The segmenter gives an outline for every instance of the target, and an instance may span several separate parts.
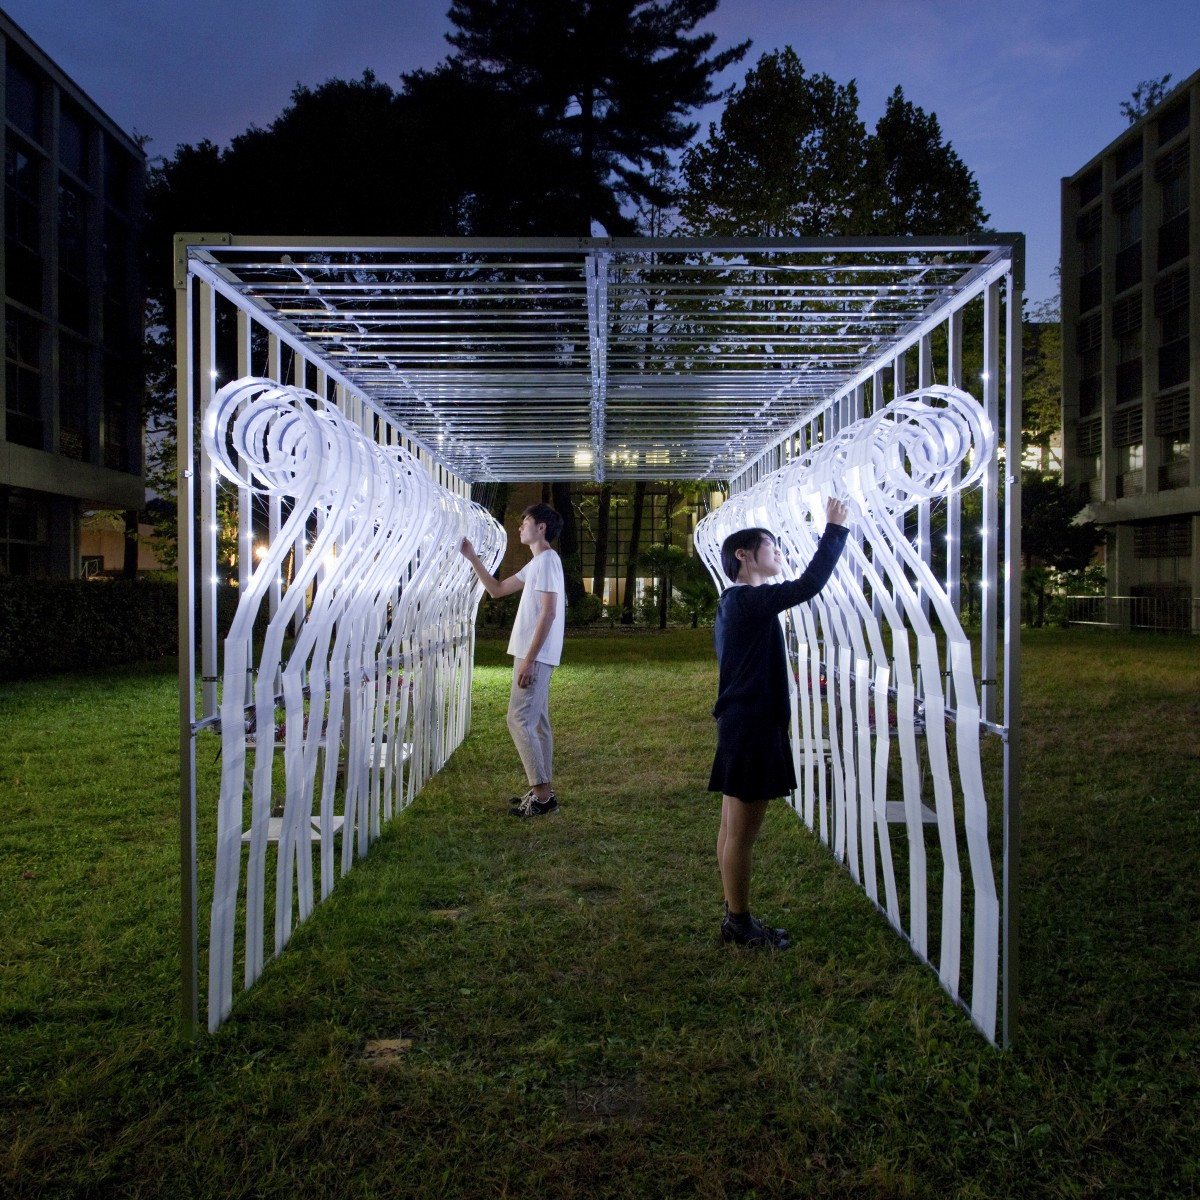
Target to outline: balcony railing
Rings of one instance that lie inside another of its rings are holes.
[[[1117,498],[1123,498],[1142,495],[1145,491],[1145,475],[1144,468],[1125,472],[1117,476],[1116,485]]]
[[[1191,471],[1191,460],[1182,460],[1161,465],[1159,469],[1159,491],[1186,487],[1190,485]]]
[[[1168,632],[1190,631],[1200,633],[1200,599],[1183,597],[1103,596],[1066,596],[1066,616],[1068,624],[1116,629],[1133,629]]]

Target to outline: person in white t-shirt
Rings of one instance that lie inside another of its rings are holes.
[[[560,663],[565,625],[565,581],[560,557],[550,546],[562,530],[563,517],[547,504],[536,504],[523,511],[519,539],[532,552],[531,562],[503,582],[491,575],[465,537],[460,546],[461,553],[470,561],[487,593],[494,598],[522,592],[508,648],[514,664],[507,724],[526,773],[529,789],[523,797],[513,799],[509,814],[527,818],[559,811],[552,775],[553,738],[549,718],[549,686],[554,667]]]

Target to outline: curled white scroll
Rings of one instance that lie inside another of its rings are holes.
[[[729,585],[720,567],[720,543],[735,530],[758,525],[773,531],[794,576],[810,561],[823,528],[825,503],[833,495],[849,502],[853,533],[830,583],[811,603],[792,610],[789,650],[800,686],[793,698],[793,742],[799,785],[793,805],[925,961],[929,962],[926,821],[936,824],[942,881],[938,974],[945,989],[960,1002],[963,878],[958,849],[960,831],[967,849],[973,916],[969,1010],[987,1037],[995,1038],[999,957],[999,907],[987,831],[987,808],[980,757],[980,701],[969,642],[945,586],[904,531],[904,514],[918,503],[941,500],[979,483],[996,450],[995,433],[975,398],[954,387],[931,387],[901,397],[733,497],[699,523],[695,545],[721,589]],[[899,755],[900,799],[892,802],[892,819],[904,821],[907,850],[907,923],[903,919],[889,824],[889,771],[894,742]],[[959,779],[951,775],[948,726],[952,728]],[[944,637],[945,669],[935,627]]]
[[[273,952],[277,955],[316,902],[312,850],[319,849],[320,899],[327,897],[336,879],[335,841],[341,836],[340,870],[343,874],[464,738],[469,723],[475,613],[483,590],[457,546],[467,536],[492,570],[501,561],[506,541],[503,529],[483,508],[437,484],[416,457],[397,445],[378,445],[332,403],[309,391],[249,376],[222,387],[204,413],[202,437],[213,467],[236,491],[239,506],[266,496],[286,517],[254,566],[224,644],[220,722],[222,760],[209,960],[209,1027],[215,1029],[232,1008],[239,889],[245,881],[244,982],[248,988],[264,969],[268,847],[276,843]]]

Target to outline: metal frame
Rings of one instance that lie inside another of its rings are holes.
[[[743,490],[817,438],[831,436],[861,417],[869,396],[878,404],[886,375],[898,395],[909,349],[918,355],[918,384],[929,381],[933,332],[949,329],[948,380],[960,383],[962,312],[972,304],[984,308],[986,371],[983,404],[994,415],[1005,396],[1006,445],[1020,445],[1019,351],[1023,240],[1019,235],[904,239],[294,239],[206,233],[176,236],[178,346],[182,896],[185,1025],[198,1027],[198,976],[195,737],[217,714],[216,608],[209,584],[200,588],[201,711],[195,711],[197,582],[212,579],[216,541],[210,534],[216,498],[212,467],[192,441],[193,420],[217,391],[218,305],[237,312],[237,371],[249,369],[252,326],[268,337],[268,375],[277,378],[285,345],[369,436],[408,448],[439,483],[464,496],[471,481],[705,479]],[[1003,1042],[1011,1042],[1016,980],[1015,917],[1019,550],[1019,478],[1007,471],[1004,543],[997,524],[1000,465],[994,463],[985,482],[987,543],[995,549],[982,633],[984,727],[1005,745]],[[946,585],[955,596],[960,585],[955,559]],[[995,668],[1000,635],[1004,650],[1003,684]],[[277,505],[270,514],[272,537],[280,529]]]

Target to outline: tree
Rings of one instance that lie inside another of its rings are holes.
[[[679,207],[687,231],[699,235],[797,236],[894,235],[970,232],[987,221],[975,178],[944,138],[937,117],[908,102],[897,86],[872,134],[868,135],[858,112],[858,94],[854,81],[842,86],[825,74],[809,75],[791,46],[763,56],[728,101],[719,123],[710,125],[708,139],[687,152],[682,165],[685,188]]]
[[[601,487],[598,499],[598,517],[594,540],[593,594],[602,598],[607,577],[609,529],[612,493],[612,486],[605,482]]]
[[[666,630],[670,600],[673,589],[673,580],[675,575],[687,569],[688,558],[686,552],[680,547],[664,542],[652,546],[639,555],[638,563],[652,572],[658,581],[659,630]]]
[[[718,124],[710,124],[707,141],[691,147],[683,159],[682,169],[686,187],[679,208],[688,232],[711,236],[824,236],[845,232],[852,218],[856,188],[866,166],[866,131],[859,117],[856,84],[840,85],[826,74],[808,75],[791,46],[762,56],[727,101]]]
[[[462,68],[487,80],[495,95],[512,98],[541,124],[546,145],[566,149],[568,156],[564,178],[568,193],[556,229],[543,231],[590,236],[593,219],[615,235],[636,231],[623,205],[645,200],[666,201],[665,191],[652,174],[668,166],[670,153],[682,149],[693,137],[697,126],[686,119],[692,111],[718,98],[712,86],[713,77],[746,54],[748,41],[710,56],[716,34],[692,34],[697,24],[715,10],[719,0],[452,0],[448,16],[455,30],[447,35]]]
[[[625,586],[623,600],[622,624],[632,625],[634,621],[634,594],[636,586],[636,574],[647,482],[639,479],[634,486],[629,543],[627,552]]]
[[[1024,449],[1036,448],[1038,452],[1038,468],[1043,472],[1050,471],[1050,444],[1054,434],[1061,430],[1061,333],[1059,297],[1055,296],[1034,308],[1023,323],[1022,440]]]
[[[688,558],[686,562],[685,578],[677,590],[681,600],[691,618],[691,628],[697,629],[700,617],[706,619],[715,612],[719,597],[717,589],[707,570],[698,558]]]
[[[965,234],[981,227],[989,217],[981,206],[978,182],[943,136],[938,118],[905,99],[902,87],[896,86],[868,144],[868,185],[860,199],[855,219],[862,232],[877,235]]]
[[[577,604],[585,593],[582,576],[582,558],[579,541],[578,526],[571,497],[571,486],[569,482],[555,482],[551,484],[552,505],[564,520],[559,539],[559,551],[563,566],[566,596],[568,605]]]
[[[1129,100],[1120,102],[1120,113],[1127,118],[1130,124],[1134,124],[1143,116],[1160,103],[1172,89],[1168,86],[1173,75],[1169,73],[1159,79],[1143,80],[1136,86]]]
[[[1057,475],[1046,475],[1036,471],[1025,471],[1022,478],[1022,513],[1021,532],[1025,590],[1029,593],[1031,611],[1026,616],[1030,624],[1043,625],[1045,616],[1045,593],[1050,576],[1049,567],[1059,571],[1080,571],[1087,567],[1103,535],[1091,522],[1077,522],[1079,505]]]

